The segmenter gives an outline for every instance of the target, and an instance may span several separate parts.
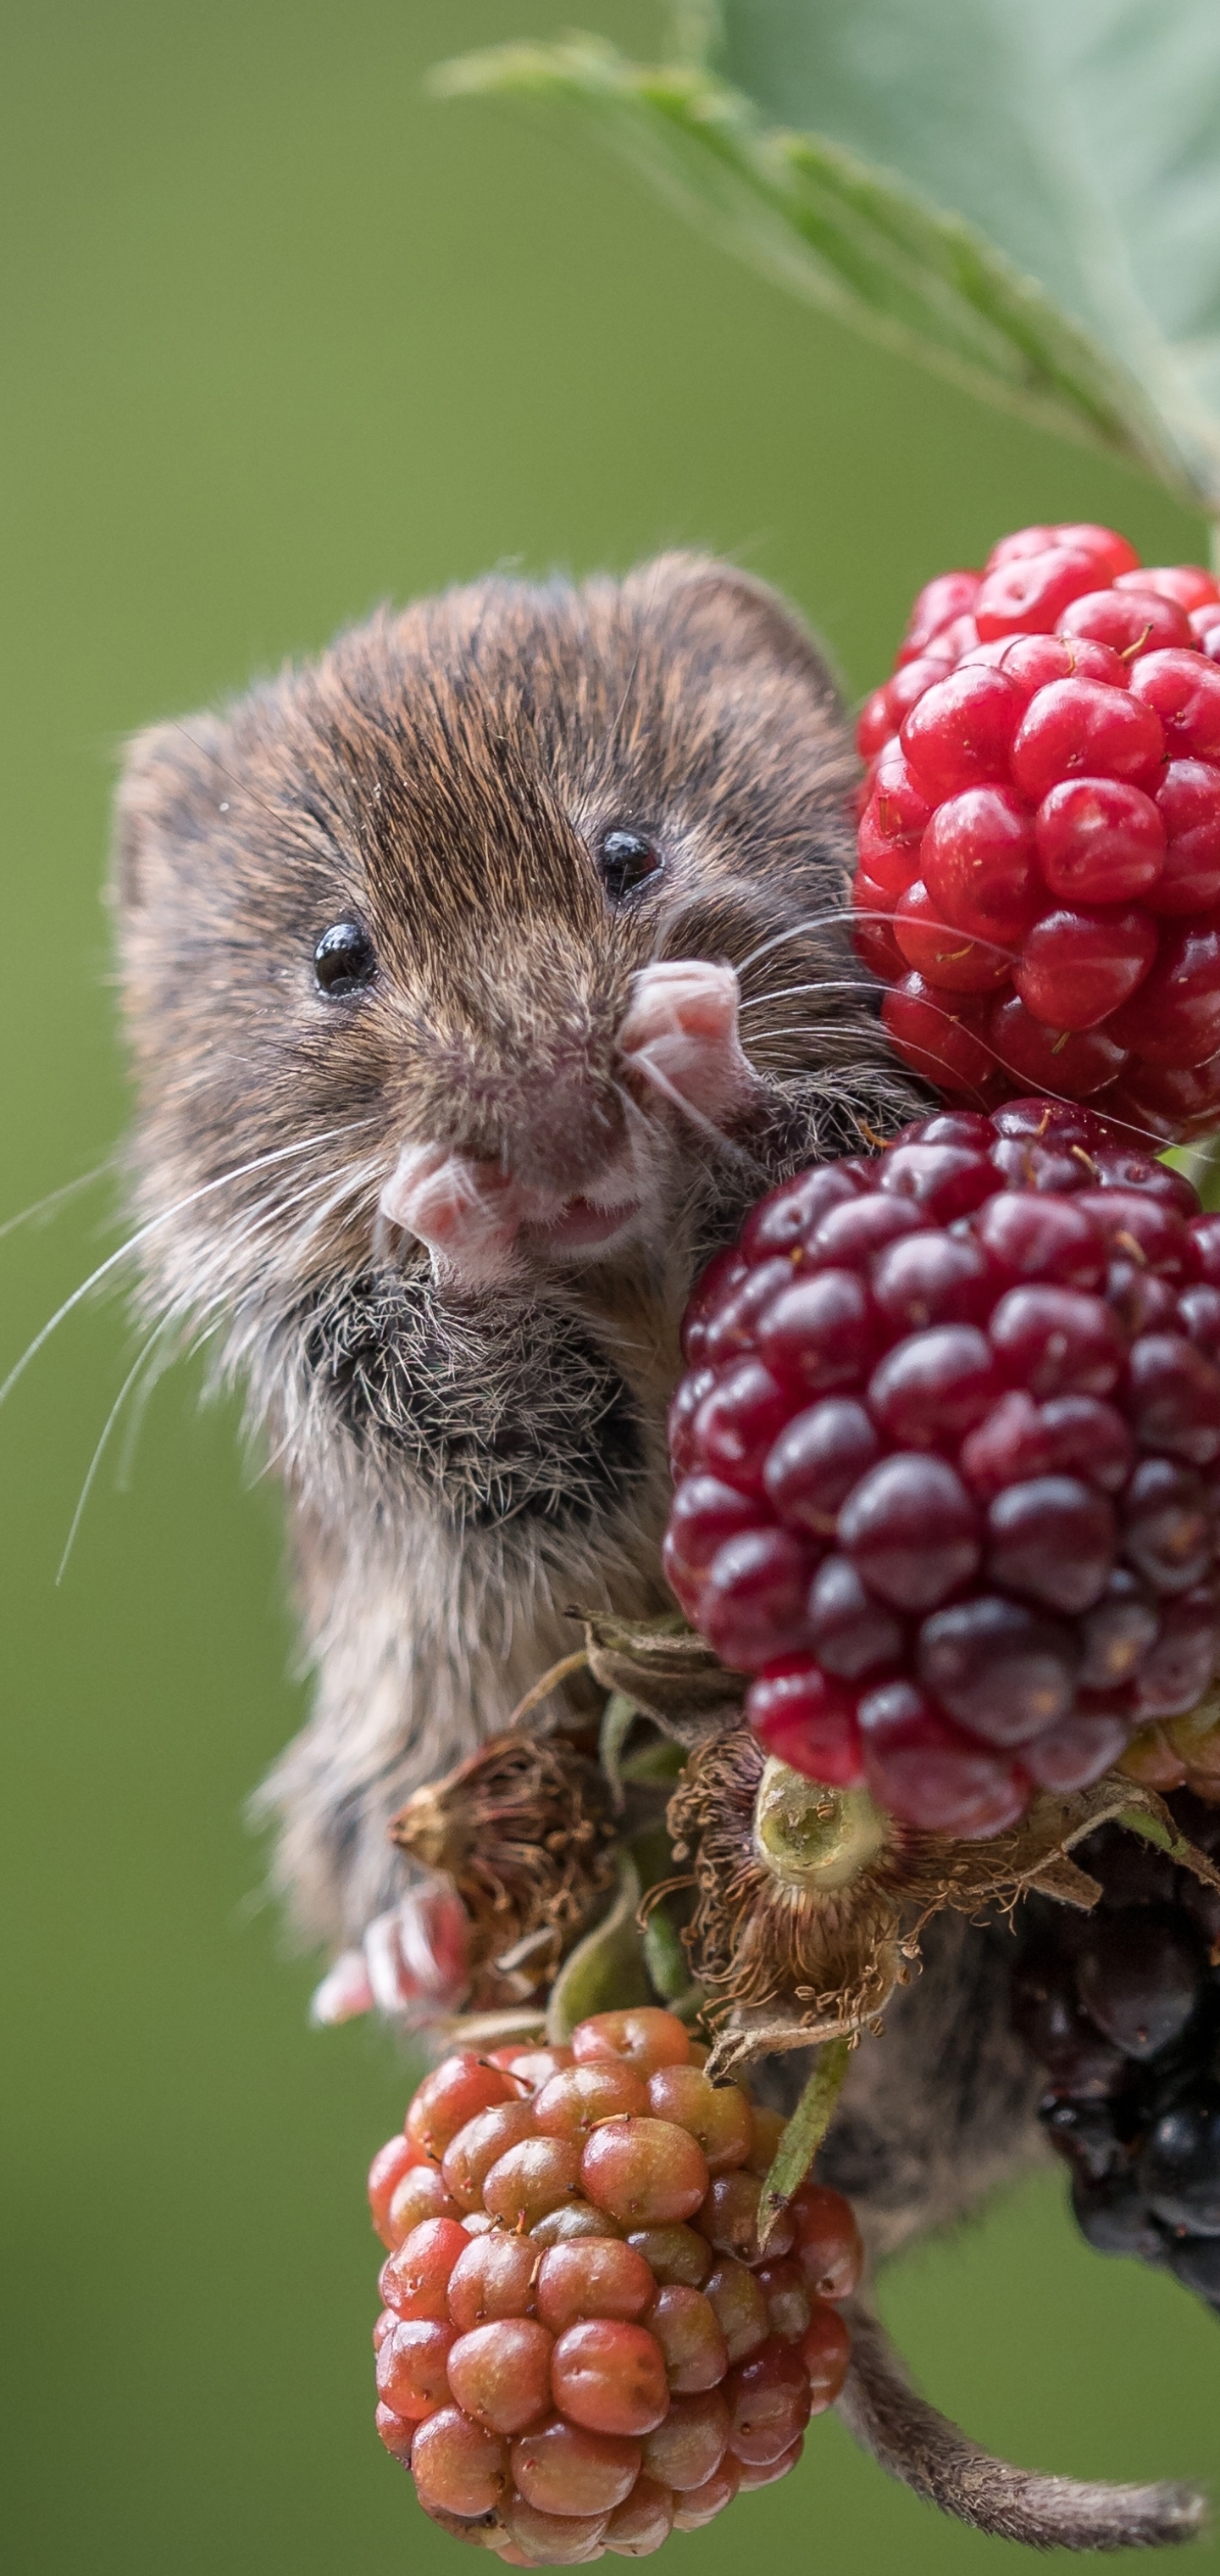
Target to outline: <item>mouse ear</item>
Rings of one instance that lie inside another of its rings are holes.
[[[210,836],[225,792],[226,771],[223,762],[228,730],[210,710],[181,722],[167,722],[148,728],[128,741],[116,794],[109,899],[121,913],[135,913],[146,903],[164,854]]]
[[[842,695],[828,656],[796,608],[768,583],[726,561],[694,553],[672,552],[639,567],[624,584],[624,593],[653,616],[668,613],[691,646],[708,645],[722,660],[727,653],[754,665],[760,660],[806,681],[828,710],[841,713]]]

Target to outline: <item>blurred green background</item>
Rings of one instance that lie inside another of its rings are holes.
[[[1112,518],[1155,558],[1198,554],[1201,529],[1141,483],[977,409],[819,320],[706,247],[578,134],[486,107],[430,107],[419,94],[426,64],[462,46],[557,29],[545,0],[100,0],[45,0],[8,18],[0,159],[4,285],[2,1094],[0,1220],[103,1160],[124,1121],[100,890],[115,749],[125,730],[224,693],[371,607],[496,565],[614,567],[675,542],[723,548],[790,589],[822,629],[854,694],[883,672],[914,585],[1031,517]],[[23,1378],[0,1421],[4,1856],[3,2515],[5,2563],[27,2575],[366,2576],[471,2564],[425,2521],[371,2432],[370,2327],[377,2256],[363,2216],[363,2165],[401,2115],[406,2074],[384,2036],[306,2031],[310,1964],[286,1957],[241,1803],[301,1713],[281,1592],[276,1495],[241,1466],[234,1425],[173,1376],[155,1397],[124,1492],[106,1455],[61,1589],[54,1574],[92,1452],[130,1358],[119,1299],[78,1309]],[[1074,2236],[1054,2177],[891,2275],[885,2307],[927,2389],[984,2441],[1038,2465],[1118,2477],[1211,2469],[1220,2417],[1217,2327],[1166,2282],[1091,2255]],[[880,2477],[832,2422],[814,2429],[799,2476],[670,2549],[675,2564],[727,2571],[744,2548],[786,2567],[955,2572],[1016,2554],[945,2523]],[[107,1182],[0,1242],[0,1371],[117,1239]],[[597,0],[597,26],[641,54],[658,49],[662,14],[646,0]]]

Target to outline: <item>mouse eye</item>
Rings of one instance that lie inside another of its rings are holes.
[[[643,882],[661,872],[664,863],[660,854],[646,838],[630,829],[613,829],[603,835],[598,852],[599,869],[608,898],[614,904],[620,904]]]
[[[376,960],[372,945],[364,928],[358,922],[342,921],[328,929],[318,943],[314,953],[314,974],[319,989],[330,999],[340,999],[352,995],[370,982],[375,972]]]

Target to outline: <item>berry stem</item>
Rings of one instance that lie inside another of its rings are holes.
[[[511,1713],[504,1732],[511,1732],[520,1726],[525,1717],[567,1679],[588,1666],[589,1658],[587,1649],[582,1648],[571,1653],[558,1661],[534,1683]]]
[[[760,2195],[757,2224],[759,2244],[764,2246],[781,2212],[805,2180],[832,2119],[849,2066],[854,2042],[847,2037],[827,2041],[816,2050],[814,2065],[797,2106],[784,2128]]]

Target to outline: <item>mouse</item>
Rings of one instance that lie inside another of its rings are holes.
[[[680,1322],[694,1282],[764,1193],[812,1162],[873,1150],[933,1104],[887,1046],[876,984],[850,935],[857,758],[828,660],[795,608],[754,575],[708,556],[671,552],[615,580],[488,578],[371,618],[217,710],[151,726],[128,745],[119,786],[112,891],[136,1107],[127,1160],[143,1318],[169,1349],[205,1344],[212,1384],[242,1389],[248,1430],[282,1483],[312,1710],[255,1800],[275,1832],[274,1877],[301,1942],[322,1946],[402,2028],[434,1978],[437,2010],[458,1990],[390,1822],[409,1795],[494,1737],[575,1643],[574,1614],[671,1614],[659,1553],[670,1499],[665,1415],[681,1373]],[[942,1913],[925,1927],[918,1967],[856,2050],[817,2173],[852,2199],[873,2266],[931,2231],[950,2230],[1047,2151],[1036,2112],[1045,2077],[1011,2020],[1012,1925]],[[1108,2489],[1037,2477],[990,2458],[912,2391],[874,2316],[859,2307],[842,2410],[852,2432],[894,2475],[975,2526],[1039,2545],[1110,2546],[1181,2537],[1202,2507],[1180,2488]],[[790,2112],[809,2066],[799,2050],[753,2068],[756,2095]],[[598,1713],[578,1675],[558,1685],[577,1721]]]
[[[929,1103],[886,1044],[875,982],[853,951],[848,904],[857,766],[842,700],[824,654],[792,606],[734,565],[675,552],[614,580],[491,578],[370,619],[220,710],[150,727],[129,745],[118,795],[114,897],[137,1108],[128,1159],[146,1318],[174,1341],[207,1341],[214,1382],[243,1388],[248,1423],[283,1484],[313,1711],[257,1802],[276,1829],[275,1875],[301,1939],[367,1960],[377,2001],[394,2010],[402,1946],[377,1935],[402,1905],[411,1869],[387,1828],[409,1793],[503,1729],[520,1699],[575,1644],[572,1610],[644,1618],[673,1609],[659,1560],[670,1495],[665,1433],[684,1305],[699,1271],[769,1188],[811,1162],[870,1149]],[[884,2249],[945,2218],[1033,2150],[1037,2070],[1007,2028],[1004,1966],[989,1935],[954,1928],[933,1936],[921,1979],[891,2007],[896,2036],[861,2049],[831,2155]]]

